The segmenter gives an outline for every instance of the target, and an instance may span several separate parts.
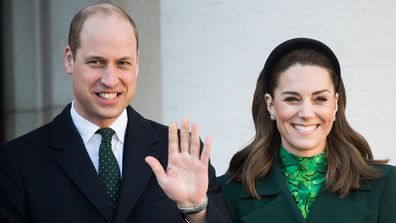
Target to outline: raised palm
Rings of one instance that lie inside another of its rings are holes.
[[[169,148],[168,164],[166,171],[155,157],[146,157],[146,161],[151,167],[156,176],[159,184],[168,197],[176,202],[181,206],[188,207],[204,202],[208,186],[208,167],[211,144],[211,138],[206,138],[202,154],[200,150],[199,127],[195,124],[191,124],[191,135],[189,129],[189,121],[185,119],[182,123],[180,131],[180,146],[179,144],[177,127],[177,123],[172,123],[169,127]]]

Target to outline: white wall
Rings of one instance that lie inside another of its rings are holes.
[[[391,163],[396,164],[396,137],[393,128],[396,124],[396,88],[391,85],[396,84],[396,75],[394,67],[396,60],[396,15],[396,2],[388,0],[374,1],[361,0],[307,1],[252,0],[248,1],[230,0],[212,0],[190,1],[162,0],[160,10],[161,36],[162,100],[163,122],[168,123],[186,116],[199,123],[205,134],[210,133],[214,139],[212,162],[216,168],[218,175],[224,173],[233,154],[246,144],[253,137],[254,131],[251,115],[251,104],[256,80],[268,55],[273,48],[284,40],[295,37],[309,37],[319,39],[331,47],[339,58],[348,98],[347,115],[352,126],[369,140],[376,158],[391,158]]]

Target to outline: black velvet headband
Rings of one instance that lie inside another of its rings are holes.
[[[340,82],[341,76],[340,66],[337,58],[333,52],[328,46],[321,42],[317,40],[306,38],[295,38],[286,41],[277,46],[270,54],[267,59],[265,63],[264,67],[260,75],[264,75],[264,81],[266,86],[269,86],[270,77],[273,67],[277,64],[279,60],[287,54],[294,50],[301,49],[311,49],[316,51],[322,54],[329,59],[332,65],[337,76],[336,79],[336,84],[335,89],[337,93],[338,87]]]

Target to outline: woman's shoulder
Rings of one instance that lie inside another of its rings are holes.
[[[386,218],[388,222],[396,222],[396,216],[395,212],[396,208],[396,167],[391,165],[379,164],[374,166],[384,174],[378,180],[373,183],[373,190],[378,192],[381,199],[380,201],[381,203],[380,207],[381,209],[380,213],[380,218]],[[375,199],[370,199],[373,200]]]
[[[379,170],[381,171],[384,176],[388,176],[390,173],[391,175],[396,173],[396,166],[391,165],[387,164],[374,164],[374,167]]]
[[[382,176],[378,179],[371,182],[382,185],[385,187],[387,187],[391,185],[392,187],[396,186],[396,167],[392,165],[384,164],[375,164],[374,167],[379,170],[382,174]]]
[[[242,187],[241,183],[239,182],[232,181],[229,174],[225,173],[227,174],[221,175],[223,176],[218,177],[218,181],[220,185],[224,192],[224,190],[228,192],[240,192],[240,191]]]
[[[227,174],[222,175],[218,177],[218,181],[220,185],[225,185],[230,179],[229,174],[225,173]]]
[[[229,174],[225,174],[219,177],[218,176],[218,181],[223,194],[226,199],[229,202],[235,205],[237,203],[238,203],[239,198],[243,189],[241,182],[232,181]]]
[[[233,221],[234,222],[238,222],[237,221],[239,214],[239,200],[242,188],[242,184],[239,182],[231,181],[230,175],[226,173],[226,174],[223,175],[217,178],[225,201],[229,209],[230,216],[232,217]]]

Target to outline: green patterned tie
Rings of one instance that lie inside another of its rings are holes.
[[[102,128],[97,131],[100,135],[101,133],[102,137],[101,143],[99,149],[99,177],[104,184],[106,189],[107,194],[111,205],[114,209],[117,207],[118,198],[119,194],[119,190],[121,183],[120,172],[118,163],[115,157],[111,148],[111,142],[113,134],[115,133],[113,129],[109,128]]]

